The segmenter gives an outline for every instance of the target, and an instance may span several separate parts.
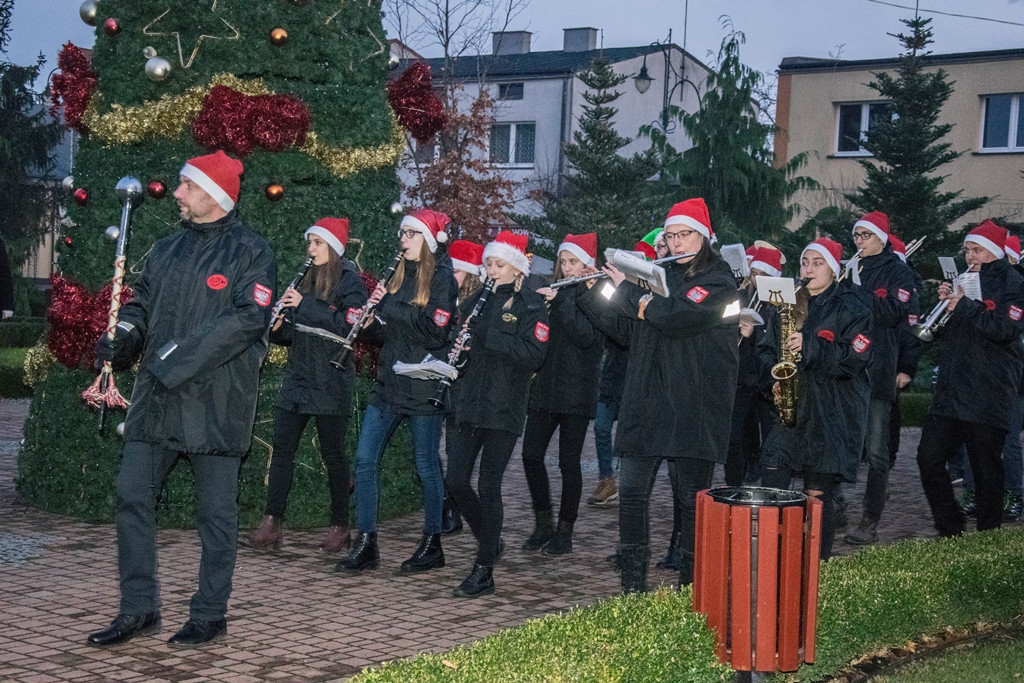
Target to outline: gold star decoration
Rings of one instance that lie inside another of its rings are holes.
[[[214,29],[200,26],[190,33],[200,32],[189,58],[185,61],[180,30],[166,31],[150,31],[152,27],[160,22],[172,11],[170,7],[143,28],[143,34],[149,36],[175,36],[179,60],[183,69],[187,69],[191,66],[199,51],[204,39],[219,40],[239,40],[240,32],[225,19],[216,13],[217,0],[213,0],[210,11],[217,20],[213,22],[218,28],[221,22],[232,32],[228,35],[216,35],[205,31]]]

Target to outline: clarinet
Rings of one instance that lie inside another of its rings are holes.
[[[285,290],[297,288],[305,277],[313,263],[314,257],[309,257],[302,265],[291,282]],[[269,327],[273,328],[274,326],[283,315],[283,303],[280,299],[273,309]]]
[[[454,368],[465,350],[471,335],[469,330],[469,326],[473,319],[481,312],[487,301],[491,292],[497,288],[497,280],[487,280],[484,284],[483,291],[464,321],[448,356],[448,364]],[[429,403],[436,408],[444,408],[448,392],[454,380],[448,377],[441,377],[435,395],[429,399]]]
[[[334,367],[340,370],[345,369],[354,346],[356,337],[369,320],[375,307],[368,302],[359,318],[352,326],[347,336],[340,343],[342,347],[329,362]],[[394,275],[399,264],[404,259],[404,251],[399,249],[380,283],[387,287]]]

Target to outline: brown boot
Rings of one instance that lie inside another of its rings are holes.
[[[324,539],[317,548],[327,554],[334,554],[339,552],[343,549],[350,547],[351,541],[348,526],[341,526],[335,525],[330,526]]]
[[[248,543],[251,548],[261,550],[273,547],[276,551],[279,547],[283,536],[281,519],[267,514],[263,519],[259,527],[250,534],[248,538]]]

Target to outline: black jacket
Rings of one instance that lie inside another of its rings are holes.
[[[535,292],[523,289],[515,293],[513,283],[497,287],[470,326],[471,336],[467,362],[456,382],[454,413],[456,423],[469,423],[481,428],[505,431],[520,435],[525,425],[527,400],[531,377],[544,361],[550,332],[544,298]],[[465,310],[471,310],[480,292],[466,302]]]
[[[417,262],[406,261],[402,284],[394,294],[385,294],[375,310],[375,321],[365,329],[365,337],[383,342],[379,358],[377,375],[368,399],[369,403],[379,407],[385,407],[399,414],[420,415],[442,414],[444,410],[430,405],[429,400],[436,392],[436,382],[397,375],[393,370],[395,362],[420,363],[428,355],[443,356],[443,348],[448,344],[450,327],[455,325],[457,289],[450,258],[439,254],[435,266],[428,303],[421,308],[412,304],[416,291]]]
[[[619,339],[626,330],[629,340],[628,367],[618,419],[615,450],[618,457],[685,457],[717,462],[726,460],[737,377],[737,316],[724,317],[726,307],[737,302],[736,284],[730,267],[718,257],[710,271],[688,277],[689,264],[668,264],[666,274],[670,297],[654,296],[646,307],[643,320],[637,319],[638,308],[645,291],[636,285],[625,281],[607,301],[596,286],[580,301],[589,317],[611,336]]]
[[[604,354],[600,367],[598,401],[604,403],[614,402],[620,403],[627,370],[628,347],[609,337],[605,337]]]
[[[598,385],[598,367],[603,351],[603,336],[578,306],[577,299],[589,290],[585,284],[577,284],[559,289],[556,297],[549,302],[550,338],[544,363],[535,376],[530,391],[528,410],[559,414],[571,414],[593,418],[596,408]]]
[[[886,244],[882,252],[876,255],[862,258],[860,262],[860,293],[864,302],[870,307],[872,315],[872,355],[868,370],[871,383],[871,398],[895,401],[898,348],[898,326],[913,312],[918,308],[914,276],[910,269],[894,252],[890,244]]]
[[[337,343],[311,333],[296,330],[295,325],[324,330],[342,337],[348,334],[368,296],[368,292],[353,263],[345,259],[342,274],[326,301],[315,297],[315,285],[318,269],[315,265],[307,276],[313,285],[304,295],[298,307],[285,310],[285,320],[279,329],[270,333],[270,341],[290,347],[286,368],[276,405],[279,409],[314,415],[347,415],[351,408],[351,399],[355,372],[351,354],[346,369],[339,370],[330,365],[330,361],[342,347]]]
[[[939,372],[929,413],[1008,430],[1022,371],[1022,362],[1019,350],[1020,336],[1024,329],[1024,280],[1004,258],[981,265],[980,278],[983,301],[975,301],[964,297],[957,304],[948,322],[940,331],[943,346],[939,363]]]
[[[913,333],[913,326],[919,323],[922,313],[920,309],[921,295],[923,291],[923,280],[916,270],[910,268],[915,284],[915,295],[911,301],[912,305],[907,318],[897,326],[897,338],[898,350],[896,371],[914,378],[916,374],[920,358],[923,352],[925,343]]]
[[[786,444],[781,455],[783,462],[798,471],[805,469],[826,474],[838,474],[846,481],[855,482],[864,442],[870,393],[870,385],[867,371],[875,346],[871,331],[871,312],[859,295],[840,285],[834,284],[819,295],[811,298],[806,319],[802,327],[803,343],[797,376],[798,380],[796,422],[792,429],[777,425],[769,437],[768,449],[782,436]],[[779,359],[779,316],[766,318],[766,329],[757,346],[758,360],[763,370],[762,377],[770,377],[769,370]]]
[[[14,281],[8,255],[4,241],[0,238],[0,310],[6,310],[13,311],[15,306],[14,289]]]
[[[114,344],[117,355],[131,358],[141,352],[142,356],[126,420],[125,440],[149,442],[187,453],[217,454],[240,457],[249,449],[258,393],[259,369],[268,347],[267,332],[275,296],[276,266],[273,252],[263,239],[245,227],[234,212],[216,222],[201,224],[182,223],[184,229],[156,242],[133,289],[134,297],[122,307]]]

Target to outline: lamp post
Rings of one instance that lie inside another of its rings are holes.
[[[660,119],[651,123],[660,127],[663,133],[667,135],[675,130],[675,122],[669,122],[669,108],[671,97],[677,88],[681,90],[684,83],[688,83],[693,87],[699,103],[701,97],[699,91],[694,83],[686,78],[686,34],[688,15],[688,0],[686,0],[684,8],[684,28],[682,52],[682,59],[678,72],[671,60],[672,46],[672,32],[670,28],[666,42],[656,41],[652,42],[648,47],[655,47],[662,52],[664,58],[663,97]],[[645,51],[642,65],[640,71],[633,78],[636,89],[642,95],[648,91],[654,79],[649,74],[646,61],[649,52]],[[676,79],[670,88],[670,75]]]

